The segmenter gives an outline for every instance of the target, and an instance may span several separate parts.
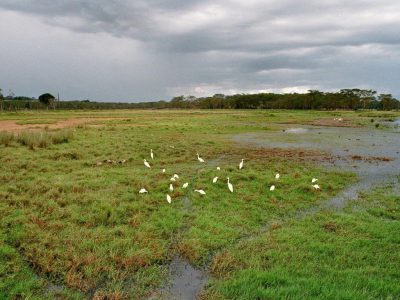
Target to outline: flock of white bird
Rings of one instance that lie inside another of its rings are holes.
[[[174,187],[172,182],[176,182],[179,178],[179,174],[174,174],[170,180],[171,182],[169,186],[169,191],[173,193]],[[315,183],[319,180],[316,178],[312,178],[311,183],[313,184],[311,185],[315,190],[319,190],[320,186]],[[230,181],[230,178],[227,176],[227,183],[228,189],[232,194],[234,191],[233,185]],[[194,189],[194,191],[202,195],[206,195],[206,192],[202,189]],[[146,168],[151,168],[150,163],[144,158],[144,164]],[[167,202],[169,203],[173,202],[171,196],[167,193],[166,198]],[[206,161],[200,157],[199,153],[197,153],[197,158],[200,163],[204,163]],[[149,192],[144,188],[139,189],[139,194],[144,194]],[[239,164],[239,171],[244,167],[244,160],[243,158]],[[153,161],[154,158],[154,153],[152,149],[150,149],[150,156]],[[190,185],[186,181],[182,186],[183,189],[185,189]],[[215,183],[218,181],[219,177],[217,176],[213,178],[212,182]],[[275,191],[275,185],[270,185],[270,191]],[[280,175],[278,172],[275,176],[275,179],[278,180],[280,179]],[[218,165],[216,170],[220,171],[221,169]],[[162,172],[165,173],[167,169],[162,169]]]

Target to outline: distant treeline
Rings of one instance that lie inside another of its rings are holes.
[[[80,101],[55,101],[48,105],[36,100],[28,99],[15,100],[17,99],[6,99],[0,100],[0,109],[10,111],[32,109],[43,109],[47,108],[60,110],[67,109],[162,109],[170,108],[183,109],[297,109],[334,110],[338,109],[349,110],[366,109],[389,110],[396,110],[400,109],[400,102],[389,94],[377,94],[377,92],[372,90],[352,89],[343,89],[337,92],[323,92],[316,90],[311,90],[303,94],[294,93],[290,94],[263,93],[255,94],[241,94],[231,95],[215,94],[214,96],[197,98],[193,96],[178,96],[169,101],[129,103],[99,102],[93,102],[88,100]]]

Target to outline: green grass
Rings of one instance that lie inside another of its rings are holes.
[[[14,134],[10,133],[11,132],[0,131],[0,145],[9,146],[12,144],[15,138],[14,139]]]
[[[323,211],[300,220],[294,220],[275,228],[269,232],[247,241],[239,243],[217,255],[213,262],[212,268],[215,278],[209,287],[205,298],[216,299],[398,299],[400,295],[399,277],[400,253],[400,195],[389,188],[381,188],[348,205],[344,212],[336,212]]]
[[[229,138],[236,133],[274,130],[286,121],[304,123],[320,118],[329,118],[336,115],[351,117],[357,122],[365,119],[352,112],[252,111],[141,111],[59,112],[42,112],[40,118],[49,119],[64,119],[80,117],[114,117],[118,119],[93,121],[97,126],[79,126],[71,130],[27,132],[9,143],[0,143],[0,224],[2,259],[13,265],[0,273],[0,295],[11,299],[17,295],[33,299],[50,298],[61,292],[63,299],[87,299],[91,298],[132,299],[145,298],[165,282],[169,262],[177,253],[199,267],[220,258],[220,251],[232,251],[246,237],[258,234],[265,224],[293,216],[297,210],[311,207],[337,193],[356,179],[353,174],[324,170],[312,157],[300,159],[296,150],[288,155],[280,155],[280,150],[255,149],[252,145],[236,145]],[[0,121],[13,119],[21,121],[38,118],[33,112],[0,114]],[[171,206],[166,201],[170,179],[175,172],[181,177],[175,184]],[[216,282],[209,290],[228,298],[232,296],[224,284]],[[314,191],[309,184],[313,176],[325,183],[321,192]],[[236,191],[230,194],[225,183],[228,175]],[[193,188],[203,188],[208,193],[205,197],[193,192]],[[245,158],[245,168],[239,172],[237,167],[241,158]],[[119,161],[126,158],[126,164],[108,164],[107,159]],[[144,157],[154,166],[149,170],[142,165]],[[51,141],[41,148],[40,140],[43,135]],[[247,255],[258,257],[259,251],[254,247]],[[201,165],[197,160],[197,151],[207,162]],[[144,186],[150,193],[139,196],[138,192]],[[234,266],[227,262],[228,273],[236,272]],[[148,157],[151,147],[156,155],[154,161]],[[187,180],[190,184],[187,190],[179,188]],[[276,172],[282,174],[279,182],[273,178]],[[242,278],[237,277],[238,296]],[[273,193],[268,190],[272,183],[277,187]],[[211,179],[219,175],[219,181],[214,185]],[[262,270],[256,270],[257,276],[266,276]],[[242,271],[253,275],[251,267]],[[306,238],[309,232],[298,232]],[[164,175],[161,171],[162,167],[168,169]]]

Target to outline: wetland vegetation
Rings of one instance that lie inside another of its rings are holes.
[[[400,132],[390,125],[400,117],[400,113],[379,111],[215,110],[110,110],[106,111],[47,111],[3,112],[0,116],[0,199],[0,299],[162,299],[198,297],[202,299],[373,299],[399,299],[400,232],[399,160]],[[168,190],[173,174],[179,174],[172,193]],[[318,178],[319,191],[311,186],[311,178]],[[226,181],[228,176],[234,187],[234,193],[229,192]],[[343,200],[339,206],[325,205],[339,198]],[[193,189],[203,189],[207,195],[197,194]],[[244,157],[244,168],[239,171],[238,164]],[[186,264],[188,273],[177,274]],[[172,199],[171,205],[165,200],[168,192]],[[205,163],[197,161],[196,153],[200,154]],[[184,182],[190,182],[187,189],[180,188]],[[194,276],[188,284],[183,277]],[[145,158],[152,168],[142,165]],[[150,149],[154,151],[154,159],[150,159]],[[215,176],[220,177],[216,183],[211,182]],[[143,187],[148,193],[138,194]]]

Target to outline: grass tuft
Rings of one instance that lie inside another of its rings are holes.
[[[37,132],[23,132],[14,137],[20,144],[28,147],[31,149],[42,148],[46,148],[53,144],[57,144],[66,143],[71,140],[73,136],[73,132],[70,130],[59,130],[61,131],[49,132],[45,131]]]
[[[14,140],[14,135],[11,133],[5,131],[1,131],[0,134],[0,145],[3,145],[7,147],[11,145]]]

